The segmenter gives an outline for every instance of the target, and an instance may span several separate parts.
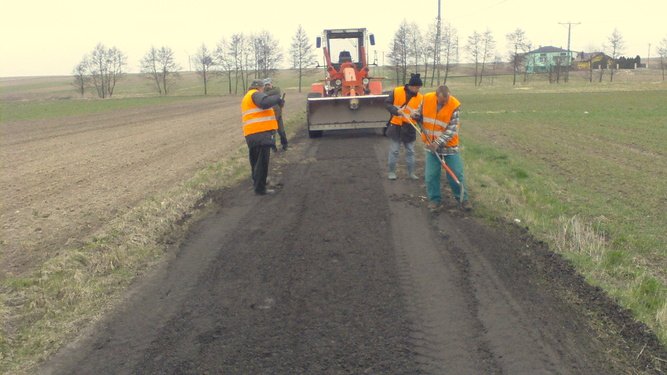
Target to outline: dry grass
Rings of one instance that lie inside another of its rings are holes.
[[[606,242],[604,236],[597,232],[591,224],[584,221],[576,215],[570,218],[561,216],[558,220],[558,230],[553,241],[559,251],[564,253],[569,252],[587,256],[597,263],[602,262],[606,248]]]

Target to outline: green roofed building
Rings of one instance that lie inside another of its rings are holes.
[[[558,67],[563,68],[571,65],[573,61],[572,52],[564,49],[551,46],[545,46],[526,53],[525,56],[526,71],[529,73],[544,73],[558,69]]]

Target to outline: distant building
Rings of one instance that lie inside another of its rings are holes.
[[[573,60],[571,51],[551,46],[544,46],[532,51],[526,52],[525,57],[526,71],[529,73],[541,73],[553,71],[556,69],[566,67],[572,64]]]
[[[598,69],[602,68],[605,69],[611,66],[612,58],[602,52],[592,52],[588,53],[584,52],[579,52],[574,60],[574,65],[577,70],[587,70],[592,69]]]

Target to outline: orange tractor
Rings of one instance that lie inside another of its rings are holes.
[[[374,34],[368,35],[365,28],[358,29],[338,29],[324,30],[322,37],[318,37],[316,41],[317,49],[322,47],[326,64],[326,75],[324,80],[312,84],[307,101],[307,117],[309,136],[312,138],[321,136],[324,130],[333,130],[375,128],[384,128],[389,115],[384,106],[384,101],[387,97],[382,91],[382,82],[380,78],[374,78],[370,76],[367,59],[366,41],[370,41],[370,45],[375,45]],[[337,60],[332,60],[332,56],[336,56]]]

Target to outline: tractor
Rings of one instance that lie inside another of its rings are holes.
[[[325,130],[359,129],[372,128],[384,128],[389,115],[385,108],[384,102],[388,95],[382,93],[382,79],[372,77],[369,70],[366,41],[375,46],[375,39],[373,34],[368,34],[366,28],[356,28],[352,29],[336,29],[324,30],[322,36],[316,38],[316,46],[323,49],[325,64],[325,78],[321,81],[312,84],[307,100],[307,120],[309,137],[313,138],[320,137]]]

